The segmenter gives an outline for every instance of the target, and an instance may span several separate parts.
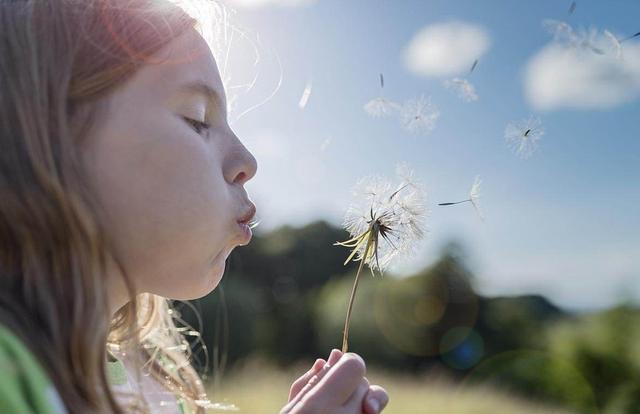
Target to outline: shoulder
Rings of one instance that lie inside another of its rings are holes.
[[[23,413],[62,414],[67,412],[55,388],[36,358],[22,341],[6,327],[0,324],[0,374],[0,413]]]

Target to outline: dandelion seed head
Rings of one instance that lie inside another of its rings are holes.
[[[374,270],[384,271],[393,260],[400,257],[406,257],[415,253],[416,242],[424,236],[425,230],[425,219],[427,212],[425,201],[425,192],[421,184],[413,177],[413,173],[407,165],[403,164],[397,167],[397,180],[393,182],[387,178],[375,175],[362,178],[353,189],[354,202],[348,207],[343,224],[352,237],[357,237],[368,231],[374,222],[381,230],[378,238],[377,259],[374,253],[364,259],[366,244],[361,245],[358,249],[356,260],[362,260]]]
[[[478,100],[478,96],[475,90],[474,85],[470,83],[467,79],[461,78],[455,78],[448,80],[444,81],[444,86],[449,89],[452,89],[456,91],[459,98],[466,102],[470,102]]]
[[[418,99],[411,99],[406,102],[401,109],[400,118],[403,128],[412,133],[427,133],[433,130],[435,127],[436,122],[440,115],[439,108],[430,102],[430,97],[425,98],[422,94]]]
[[[519,121],[514,121],[507,124],[504,135],[508,145],[514,150],[516,154],[523,158],[528,158],[534,153],[537,148],[538,142],[544,133],[544,131],[540,118],[533,117]]]

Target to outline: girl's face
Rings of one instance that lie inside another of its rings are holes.
[[[207,44],[197,31],[191,30],[175,40],[151,58],[169,59],[166,63],[145,65],[122,86],[106,98],[108,110],[97,123],[83,150],[83,159],[91,182],[107,214],[107,235],[114,247],[113,253],[133,280],[137,293],[147,292],[175,299],[191,299],[203,296],[215,288],[223,275],[226,259],[234,247],[248,243],[252,234],[238,221],[247,221],[255,212],[243,185],[255,175],[257,166],[255,159],[242,144],[227,123],[225,94],[215,61]],[[120,278],[111,271],[109,277],[110,299],[117,308],[129,299]],[[211,124],[209,130],[203,129],[197,121]],[[212,95],[205,93],[206,85],[210,88]]]

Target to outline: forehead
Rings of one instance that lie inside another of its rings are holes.
[[[172,93],[192,94],[215,95],[208,97],[220,100],[224,99],[224,91],[218,68],[210,48],[206,42],[195,29],[191,29],[173,40],[153,57],[158,63],[150,64],[155,75],[156,86]]]

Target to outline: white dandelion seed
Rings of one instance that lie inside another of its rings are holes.
[[[412,133],[428,133],[434,129],[436,122],[440,115],[439,108],[430,102],[430,97],[426,98],[422,94],[419,98],[408,100],[403,106],[400,115],[401,124],[404,129]]]
[[[381,96],[373,99],[368,102],[364,105],[364,109],[367,114],[374,118],[379,118],[388,116],[392,114],[395,110],[399,109],[399,105]]]
[[[467,79],[461,78],[455,78],[448,80],[444,81],[444,86],[448,89],[453,89],[456,91],[459,98],[466,102],[470,102],[478,100],[478,96],[475,90],[474,85],[470,83]]]
[[[602,36],[599,31],[594,28],[574,30],[572,26],[565,22],[549,19],[544,19],[543,25],[549,33],[553,35],[553,41],[568,48],[587,50],[600,55],[606,54],[603,44],[610,42],[605,32]]]
[[[438,206],[447,206],[459,204],[468,202],[471,203],[474,209],[481,220],[484,221],[484,216],[481,210],[479,205],[480,191],[480,187],[482,182],[480,176],[476,176],[468,195],[469,198],[464,200],[453,202],[439,203]]]
[[[299,108],[304,109],[306,106],[310,97],[312,90],[312,85],[310,81],[309,83],[307,83],[298,104]]]
[[[400,183],[396,186],[388,179],[378,176],[369,176],[360,180],[354,189],[355,202],[348,208],[344,221],[344,227],[352,237],[348,240],[334,244],[353,249],[344,264],[350,261],[360,261],[350,296],[343,334],[342,352],[347,352],[349,325],[359,278],[364,265],[367,264],[374,275],[374,269],[383,272],[393,260],[413,254],[415,250],[416,242],[422,238],[425,232],[424,223],[426,214],[425,201],[425,193],[421,185],[415,179],[412,171],[407,164],[400,164],[396,170]]]
[[[401,107],[398,104],[384,97],[383,93],[384,89],[384,79],[383,74],[380,74],[380,94],[378,97],[374,98],[369,101],[364,105],[364,109],[367,114],[374,118],[379,118],[388,116]]]
[[[514,121],[507,124],[504,135],[507,143],[515,152],[516,154],[525,159],[531,156],[537,148],[538,142],[544,133],[544,131],[540,118],[531,116],[530,118],[519,121]]]

